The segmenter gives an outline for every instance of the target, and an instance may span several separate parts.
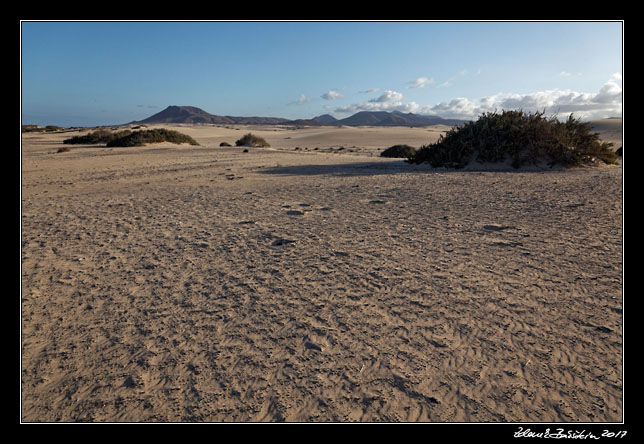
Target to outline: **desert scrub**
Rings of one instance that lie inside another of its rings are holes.
[[[389,147],[380,154],[381,157],[398,158],[410,158],[414,156],[417,150],[413,147],[405,144],[400,144]]]
[[[253,133],[248,133],[241,138],[235,142],[236,146],[244,146],[267,147],[271,147],[266,140],[258,136],[251,134]]]
[[[168,142],[177,144],[186,143],[193,145],[199,145],[193,138],[185,134],[176,131],[159,128],[160,129],[144,130],[131,132],[120,137],[114,138],[107,142],[106,147],[125,147],[142,146],[148,143]]]
[[[476,120],[451,129],[435,143],[423,146],[407,161],[411,163],[429,162],[433,167],[462,168],[473,160],[483,163],[499,163],[509,160],[515,169],[527,164],[537,165],[544,162],[551,166],[558,164],[566,167],[575,166],[600,160],[606,163],[615,163],[617,156],[610,148],[613,144],[600,142],[599,133],[592,133],[590,124],[582,122],[571,114],[567,120],[563,122],[554,117],[546,118],[544,112],[531,114],[520,111],[503,111],[483,114]]]
[[[131,134],[131,130],[125,130],[121,131],[113,132],[107,129],[102,128],[82,136],[75,136],[71,138],[63,140],[63,144],[91,144],[108,143],[113,140]]]
[[[33,132],[45,132],[45,128],[42,127],[38,125],[22,125],[21,127],[21,131],[22,133]]]

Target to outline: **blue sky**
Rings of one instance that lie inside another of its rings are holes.
[[[143,119],[171,105],[193,105],[218,115],[308,118],[327,113],[342,118],[361,110],[402,111],[474,120],[482,112],[506,109],[540,110],[591,119],[622,115],[623,22],[26,22],[21,23],[21,78],[23,123],[83,126],[118,124]]]

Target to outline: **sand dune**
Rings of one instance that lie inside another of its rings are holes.
[[[622,417],[622,165],[545,171],[447,171],[377,157],[380,151],[399,142],[417,146],[436,140],[443,128],[308,128],[173,126],[200,141],[200,147],[163,144],[139,148],[72,147],[69,153],[55,153],[68,134],[24,133],[22,151],[22,337],[22,421],[258,421],[621,422]],[[266,138],[272,149],[219,148],[221,141],[232,143],[248,131]]]

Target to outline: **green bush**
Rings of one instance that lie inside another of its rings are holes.
[[[142,130],[133,132],[129,130],[124,130],[115,132],[102,128],[83,136],[75,136],[69,139],[64,140],[63,143],[68,144],[94,144],[105,143],[107,147],[124,147],[141,146],[147,143],[167,142],[180,144],[183,143],[188,143],[192,145],[200,145],[191,137],[173,130],[162,129]]]
[[[416,152],[415,148],[411,146],[403,144],[398,144],[400,145],[395,145],[388,148],[381,153],[380,157],[397,158],[410,158],[414,156]]]
[[[245,146],[266,147],[271,147],[266,140],[258,136],[248,133],[240,139],[235,142],[236,146]]]
[[[188,143],[191,145],[199,145],[193,138],[189,136],[176,131],[159,128],[160,129],[144,130],[131,132],[122,136],[114,138],[107,142],[106,147],[123,147],[142,146],[148,143],[168,142],[177,144]]]
[[[230,143],[226,142],[222,142],[218,145],[221,147],[228,147],[233,146]]]
[[[102,128],[95,131],[82,136],[75,136],[69,139],[66,139],[62,142],[65,144],[91,144],[108,143],[113,140],[119,138],[129,135],[131,132],[130,130],[126,130],[115,132]]]
[[[429,162],[433,167],[464,168],[472,159],[482,163],[498,163],[510,160],[513,167],[518,168],[526,164],[536,165],[545,162],[549,165],[575,166],[600,160],[606,163],[615,163],[617,156],[610,148],[613,144],[600,142],[599,133],[591,133],[591,124],[583,123],[571,115],[564,123],[554,117],[548,118],[544,117],[544,112],[531,114],[520,111],[504,111],[500,114],[495,112],[483,114],[476,120],[451,129],[435,143],[423,146],[407,161],[411,163]]]

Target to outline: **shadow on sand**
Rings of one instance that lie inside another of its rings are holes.
[[[359,162],[336,164],[309,164],[271,167],[267,167],[261,170],[264,174],[287,175],[318,175],[341,176],[366,176],[405,173],[429,173],[444,172],[444,170],[433,169],[428,165],[414,165],[408,164],[402,161],[384,162]]]
[[[362,176],[385,175],[405,173],[426,174],[472,173],[480,172],[511,173],[539,173],[561,171],[565,171],[565,168],[557,167],[525,167],[517,169],[504,165],[472,165],[462,169],[434,168],[427,164],[408,164],[404,160],[388,162],[359,162],[336,164],[310,164],[268,167],[264,168],[260,172],[265,174],[286,175],[312,175],[347,176]]]

